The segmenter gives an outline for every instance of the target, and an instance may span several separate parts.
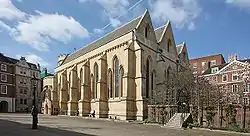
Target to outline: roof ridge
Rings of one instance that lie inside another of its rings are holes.
[[[122,28],[135,20],[140,18],[143,16],[141,15],[137,17],[122,25],[118,27],[110,32],[109,32],[102,36],[93,41],[88,44],[87,44],[81,48],[80,48],[72,53],[67,56],[70,56],[75,53],[87,47],[87,46],[92,44],[100,40],[110,34]]]

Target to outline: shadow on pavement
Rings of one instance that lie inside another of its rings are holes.
[[[60,129],[47,127],[41,126],[36,130],[31,129],[31,124],[21,124],[21,123],[4,120],[1,120],[0,118],[0,136],[96,136],[94,135],[93,135],[81,133],[71,131],[63,130]]]

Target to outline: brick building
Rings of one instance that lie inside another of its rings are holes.
[[[12,60],[12,59],[9,58],[4,56],[4,55],[0,53],[0,90],[0,112],[15,112],[15,97],[16,93],[15,80],[15,66]]]
[[[0,53],[0,72],[1,76],[0,85],[0,112],[23,112],[31,109],[33,104],[33,91],[31,83],[31,79],[34,75],[38,80],[37,89],[36,94],[38,107],[40,110],[41,104],[41,89],[40,72],[39,67],[38,67],[34,64],[27,62],[26,61],[24,57],[21,57],[20,60],[8,57]]]
[[[210,66],[220,65],[225,63],[225,62],[224,58],[222,54],[216,54],[218,55],[213,55],[197,58],[191,59],[190,62],[190,66],[193,71],[193,74],[196,75],[200,75],[205,72],[208,68]]]
[[[249,78],[250,74],[250,59],[238,60],[236,56],[233,56],[229,58],[229,62],[218,65],[214,65],[208,68],[202,75],[202,77],[204,77],[208,80],[213,84],[216,85],[222,94],[221,100],[222,106],[227,104],[231,104],[235,105],[237,111],[236,120],[238,125],[239,125],[243,124],[243,120],[244,116],[243,111],[243,106],[245,103],[247,107],[246,112],[246,122],[245,124],[249,129],[250,125],[250,113],[249,108],[250,94],[250,90],[249,86],[250,82]],[[217,126],[220,122],[219,119],[220,114],[226,116],[224,108],[223,110],[217,112],[217,116],[218,120],[215,120]],[[226,123],[224,120],[222,126],[226,125]]]

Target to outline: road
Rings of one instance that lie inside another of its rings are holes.
[[[89,119],[79,117],[57,116],[53,116],[39,115],[39,129],[35,130],[30,129],[31,127],[31,123],[32,119],[31,115],[27,114],[19,114],[15,113],[11,114],[6,114],[0,113],[0,135],[3,136],[98,136],[96,135],[104,136],[167,136],[226,136],[239,136],[243,134],[230,133],[226,132],[218,132],[206,130],[191,129],[183,130],[173,129],[167,128],[163,128],[158,125],[147,125],[132,123],[120,122],[107,120]]]

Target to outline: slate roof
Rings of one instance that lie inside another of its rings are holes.
[[[4,55],[0,53],[0,61],[1,61],[12,64],[15,64],[20,61],[18,60],[10,57],[4,56]],[[37,67],[36,64],[31,63],[27,62],[27,63],[31,69],[36,69],[37,71]]]
[[[202,75],[211,74],[211,69],[216,67],[220,68],[218,69],[220,70],[229,64],[230,63],[223,63],[225,64],[211,66],[211,67],[206,70]]]
[[[78,58],[78,57],[82,56],[87,53],[96,49],[114,40],[130,32],[135,29],[143,16],[140,16],[135,19],[111,32],[97,40],[91,43],[85,47],[77,51],[72,54],[67,56],[62,64],[62,65],[67,63]]]
[[[179,44],[181,45],[177,45],[176,49],[177,51],[178,56],[182,51],[184,46],[184,44]]]
[[[163,26],[157,29],[155,29],[155,33],[157,42],[160,42],[160,39],[164,30],[166,26]]]

